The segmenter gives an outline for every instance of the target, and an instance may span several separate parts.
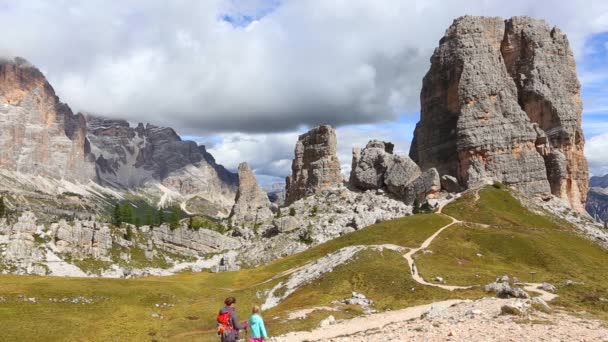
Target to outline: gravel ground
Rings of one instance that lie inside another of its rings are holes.
[[[501,307],[506,304],[517,302],[519,300],[511,299],[485,298],[480,300],[459,303],[452,306],[436,306],[426,310],[422,316],[412,319],[406,310],[400,310],[403,314],[403,321],[393,321],[382,327],[378,326],[383,314],[371,315],[359,321],[355,328],[347,321],[341,322],[309,332],[294,333],[278,338],[277,341],[347,341],[351,342],[386,341],[566,341],[608,341],[608,328],[603,321],[580,318],[561,312],[555,311],[548,313],[532,310],[523,316],[501,315]]]

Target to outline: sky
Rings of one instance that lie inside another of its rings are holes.
[[[86,111],[106,116],[173,127],[184,137],[206,145],[217,161],[234,171],[240,162],[248,161],[263,184],[279,181],[289,173],[297,135],[318,124],[331,124],[337,127],[339,157],[345,173],[349,172],[352,148],[374,138],[395,142],[397,153],[407,153],[415,124],[419,117],[419,96],[423,77],[430,65],[429,58],[447,28],[455,18],[464,14],[502,16],[527,15],[544,19],[567,33],[577,61],[584,105],[583,125],[587,141],[586,152],[592,175],[608,174],[608,100],[605,90],[608,85],[608,0],[571,1],[435,0],[414,1],[400,0],[207,0],[203,1],[165,0],[82,1],[0,0],[0,55],[24,57],[43,71],[62,100],[70,105],[74,111]]]

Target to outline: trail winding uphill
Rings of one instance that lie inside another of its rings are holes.
[[[272,341],[282,342],[318,340],[345,341],[355,340],[360,341],[384,341],[388,339],[386,325],[402,325],[405,333],[411,333],[411,329],[407,327],[408,324],[425,324],[418,321],[411,323],[410,320],[422,317],[430,312],[441,312],[444,319],[448,312],[457,312],[462,316],[468,317],[478,315],[479,310],[474,308],[482,307],[489,312],[482,315],[492,312],[496,312],[489,315],[493,317],[500,313],[500,309],[503,304],[515,301],[512,299],[485,298],[477,301],[465,300],[448,300],[411,307],[400,310],[379,313],[336,322],[329,327],[320,327],[310,331],[304,331],[292,332],[272,339]],[[445,230],[463,222],[442,212],[446,202],[437,209],[437,214],[450,218],[451,222],[440,228],[423,242],[419,247],[411,249],[403,255],[407,262],[410,269],[412,278],[418,283],[424,286],[432,286],[451,291],[468,289],[479,285],[463,286],[458,286],[430,283],[423,279],[418,272],[413,257],[416,253],[429,247],[434,240]],[[526,291],[538,293],[540,299],[548,302],[554,300],[559,295],[541,289],[542,284],[536,283],[522,283],[521,285]],[[565,315],[558,320],[568,322],[572,332],[577,326],[576,318]],[[494,330],[489,329],[486,332],[496,337],[502,336],[501,326],[493,326]],[[474,201],[477,202],[480,198],[478,188],[474,192]],[[406,335],[392,333],[398,341]],[[583,328],[579,334],[592,336]],[[557,318],[547,315],[548,320]],[[488,322],[493,321],[488,316]],[[451,330],[448,336],[452,336]]]

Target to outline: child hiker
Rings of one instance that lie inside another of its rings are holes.
[[[260,308],[258,305],[254,305],[252,309],[252,314],[249,320],[249,325],[251,333],[250,342],[261,342],[268,338],[263,319],[260,314]]]

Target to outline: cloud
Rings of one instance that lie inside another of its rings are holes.
[[[109,1],[93,0],[84,2],[27,0],[17,1],[0,1],[0,30],[4,33],[0,45],[0,53],[23,56],[44,70],[62,98],[76,109],[117,116],[134,121],[147,121],[174,127],[183,133],[198,135],[237,132],[252,134],[293,131],[322,123],[345,125],[391,122],[404,112],[418,111],[421,80],[429,65],[429,58],[440,37],[455,17],[466,14],[511,16],[525,14],[544,18],[567,32],[578,55],[582,55],[585,39],[592,33],[608,29],[608,4],[604,1],[502,1],[474,0],[442,1],[362,0],[340,1],[311,0],[307,1],[242,1],[226,0],[188,1]]]
[[[589,164],[590,172],[593,174],[591,175],[600,176],[608,174],[608,132],[600,135],[595,136],[588,140],[585,149],[585,153]]]

